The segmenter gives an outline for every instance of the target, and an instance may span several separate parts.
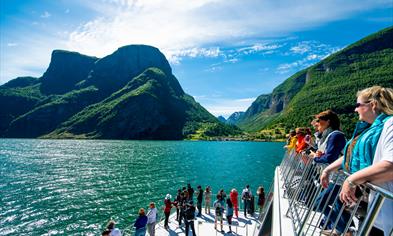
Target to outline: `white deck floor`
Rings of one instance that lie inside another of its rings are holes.
[[[197,217],[194,221],[196,235],[200,236],[221,235],[236,235],[249,236],[253,235],[256,225],[259,214],[255,212],[254,216],[247,215],[247,218],[245,218],[243,212],[239,212],[239,218],[234,217],[232,220],[232,233],[228,233],[229,229],[228,224],[224,216],[223,224],[223,228],[224,232],[219,231],[221,226],[217,225],[217,230],[214,229],[214,211],[211,211],[211,215],[203,214],[202,213],[202,217]],[[170,235],[170,236],[174,235],[185,236],[185,225],[182,221],[182,227],[179,227],[178,221],[176,221],[176,212],[170,215],[169,222],[169,230],[164,229],[164,221],[161,221],[156,227],[156,236]],[[188,235],[192,235],[191,229]],[[201,211],[204,212],[204,209]]]
[[[288,198],[285,198],[284,195],[283,181],[281,179],[281,174],[279,168],[276,168],[274,181],[275,181],[274,185],[275,191],[274,190],[273,211],[273,215],[272,236],[290,236],[295,235],[294,225],[293,225],[291,217],[286,215],[287,211],[288,213],[289,203]],[[321,213],[312,211],[305,225],[304,235],[320,235],[321,229],[316,226],[320,223],[317,221],[321,218]],[[299,227],[299,225],[296,226]]]

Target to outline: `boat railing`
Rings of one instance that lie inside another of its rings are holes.
[[[321,192],[324,191],[319,181],[322,170],[328,165],[324,164],[317,164],[305,154],[299,154],[295,152],[288,152],[285,156],[279,167],[280,177],[283,183],[281,187],[284,188],[284,198],[288,198],[289,206],[286,216],[291,218],[295,235],[321,235],[323,229],[336,229],[339,224],[343,234],[350,231],[359,235],[368,235],[380,210],[385,199],[393,199],[393,193],[370,183],[361,184],[357,190],[357,202],[349,206],[341,203],[339,197],[343,182],[349,174],[342,171],[339,171],[330,175],[330,183],[329,187],[333,189],[330,193],[321,198]],[[369,201],[369,194],[374,194],[373,200]],[[340,222],[345,218],[347,222]]]

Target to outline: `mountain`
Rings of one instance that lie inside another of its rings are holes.
[[[242,118],[245,112],[234,112],[234,113],[230,115],[226,121],[227,124],[230,124],[235,125],[239,123],[239,120],[242,120]]]
[[[357,120],[357,116],[354,112],[354,105],[356,102],[356,92],[363,89],[374,85],[378,85],[388,87],[393,87],[393,27],[389,27],[362,39],[359,41],[333,54],[316,64],[296,73],[275,88],[271,94],[261,95],[247,110],[245,114],[236,124],[243,129],[250,131],[255,131],[268,128],[283,127],[287,129],[303,126],[308,126],[312,118],[311,116],[324,110],[331,109],[338,113],[342,122],[342,128],[349,135],[352,131],[353,127],[353,123]]]
[[[225,117],[221,116],[218,116],[217,118],[220,122],[225,123],[226,123],[226,121]]]
[[[197,132],[205,137],[210,136],[228,135],[239,131],[220,122],[190,96],[185,93],[172,73],[171,67],[163,54],[156,48],[144,45],[131,45],[120,48],[112,54],[102,58],[91,57],[75,52],[70,52],[62,50],[54,50],[47,70],[41,78],[25,77],[20,77],[0,86],[0,137],[35,138],[74,138],[137,139],[183,139]]]

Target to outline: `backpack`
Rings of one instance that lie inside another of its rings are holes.
[[[222,215],[222,208],[220,203],[218,202],[214,205],[215,209],[215,214],[219,216]]]
[[[243,200],[250,200],[251,198],[249,191],[245,191],[247,192],[244,192]]]
[[[186,208],[185,212],[185,216],[186,220],[193,220],[195,217],[195,210],[194,208],[196,207],[192,206],[190,206]]]

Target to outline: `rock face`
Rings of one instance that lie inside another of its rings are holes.
[[[185,137],[185,133],[191,134],[207,123],[223,125],[192,98],[184,92],[177,80],[172,74],[171,68],[165,57],[157,48],[143,45],[131,45],[120,48],[112,54],[101,59],[82,55],[78,53],[59,50],[53,51],[51,61],[47,70],[41,78],[18,78],[0,87],[0,109],[2,110],[0,132],[0,137],[14,137],[33,138],[37,137],[54,138],[97,138],[120,139],[181,139]],[[7,104],[12,104],[19,108],[15,109]]]
[[[92,85],[96,87],[105,95],[111,94],[124,86],[134,77],[140,74],[148,68],[158,68],[166,74],[171,75],[172,73],[170,65],[163,54],[156,48],[150,46],[138,45],[128,45],[120,48],[112,54],[105,57],[97,61],[84,82],[79,85],[82,87],[87,87]],[[182,90],[178,84],[177,89]]]
[[[87,78],[88,73],[93,69],[94,63],[99,59],[95,57],[91,57],[80,54],[76,52],[72,52],[60,50],[54,50],[52,53],[50,65],[46,71],[43,75],[41,79],[41,92],[48,95],[53,94],[63,94],[70,91],[75,89],[75,85],[79,82]]]
[[[242,118],[245,112],[234,112],[234,113],[230,115],[226,121],[227,124],[231,124],[234,125],[238,124],[238,123]]]

